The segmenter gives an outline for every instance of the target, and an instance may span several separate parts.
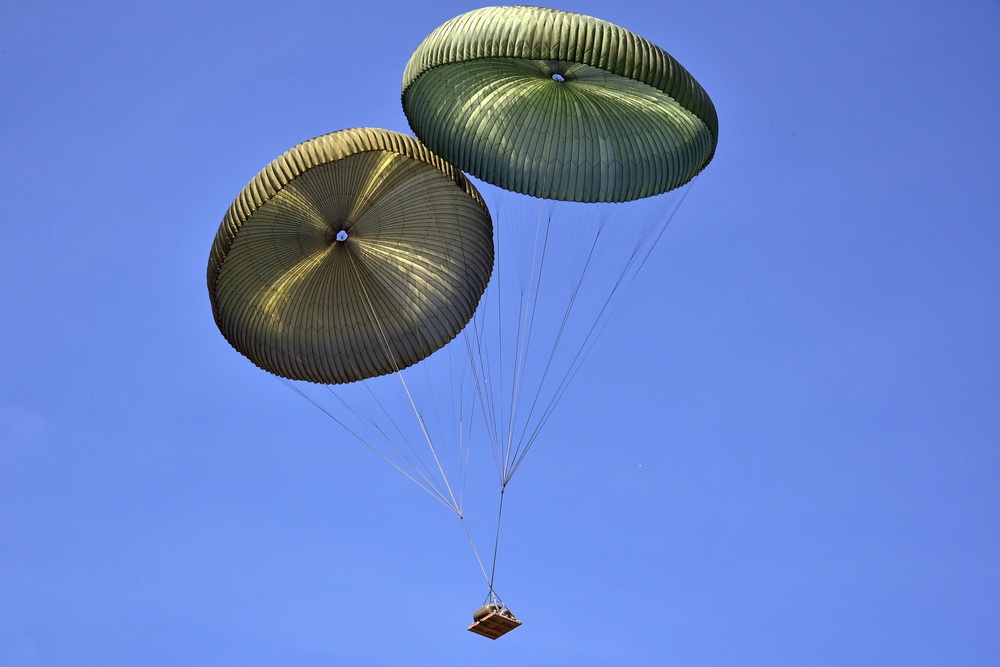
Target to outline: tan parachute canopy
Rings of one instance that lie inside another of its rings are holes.
[[[418,362],[453,339],[469,321],[490,278],[493,263],[492,222],[481,196],[463,175],[411,137],[384,130],[366,128],[339,131],[304,142],[274,160],[247,185],[232,204],[216,235],[208,266],[208,285],[215,321],[226,339],[259,367],[286,378],[323,383],[345,383],[393,372]]]
[[[403,108],[415,133],[432,150],[468,173],[508,190],[544,198],[585,202],[621,202],[656,195],[683,185],[704,169],[714,154],[718,131],[717,113],[708,95],[687,71],[660,47],[618,26],[595,18],[541,7],[488,7],[465,13],[439,26],[417,47],[405,69],[402,87]]]

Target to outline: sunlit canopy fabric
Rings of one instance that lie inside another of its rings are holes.
[[[345,383],[393,372],[418,362],[453,339],[469,321],[490,278],[493,262],[492,221],[484,202],[467,178],[411,137],[389,131],[365,128],[336,132],[304,142],[274,160],[245,187],[228,210],[217,233],[208,264],[208,285],[215,321],[228,342],[257,365],[282,377],[321,383]]]
[[[438,27],[419,45],[406,66],[402,87],[403,107],[413,131],[431,149],[461,169],[491,184],[524,194],[553,199],[586,202],[620,202],[656,195],[686,183],[707,165],[714,153],[718,134],[717,113],[708,95],[689,73],[663,49],[619,26],[591,17],[539,7],[488,7],[462,14]]]

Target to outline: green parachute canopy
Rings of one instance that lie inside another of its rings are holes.
[[[432,150],[462,170],[498,187],[537,197],[582,202],[624,202],[659,194],[686,184],[706,166],[714,154],[718,132],[717,113],[708,95],[689,73],[663,49],[619,26],[590,17],[544,7],[486,7],[463,14],[439,26],[419,45],[406,66],[402,87],[402,105],[413,131]]]
[[[490,278],[493,264],[492,221],[482,198],[465,176],[411,137],[384,130],[365,128],[336,132],[299,144],[273,161],[247,184],[228,210],[216,235],[208,265],[208,287],[216,323],[228,342],[258,366],[281,377],[330,384],[345,383],[398,371],[423,359],[453,339],[470,320]]]

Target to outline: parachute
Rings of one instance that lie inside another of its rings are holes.
[[[708,94],[686,70],[662,48],[621,27],[593,17],[539,7],[487,7],[465,13],[439,26],[419,44],[404,69],[401,100],[413,133],[434,152],[485,184],[480,187],[494,214],[498,263],[495,276],[465,333],[497,469],[500,489],[499,516],[503,510],[504,491],[570,384],[627,287],[649,256],[693,180],[711,162],[717,146],[718,117]],[[491,574],[487,604],[497,603]]]
[[[458,16],[433,31],[416,48],[403,73],[401,98],[404,112],[417,138],[370,128],[338,131],[300,144],[272,162],[245,187],[223,218],[208,261],[208,285],[215,321],[226,339],[256,365],[277,376],[461,518],[489,590],[470,630],[494,639],[520,624],[494,591],[505,490],[591,350],[624,292],[652,252],[692,181],[714,157],[719,129],[715,108],[700,84],[663,49],[619,26],[591,17],[538,7],[486,7]],[[486,442],[492,451],[500,488],[491,563],[483,561],[466,521],[463,495],[471,453]]]
[[[335,132],[300,144],[274,160],[247,185],[233,203],[220,226],[211,251],[207,279],[215,321],[228,342],[258,366],[283,378],[330,384],[346,383],[400,371],[438,350],[456,336],[471,317],[491,275],[493,260],[492,229],[490,214],[477,191],[462,174],[407,135],[367,128]]]
[[[681,65],[662,49],[623,28],[592,17],[538,7],[487,7],[458,16],[435,29],[417,48],[403,72],[402,103],[411,127],[424,144],[460,169],[501,188],[541,198],[582,202],[623,202],[656,195],[681,186],[702,170],[714,156],[718,132],[717,113],[706,92]]]

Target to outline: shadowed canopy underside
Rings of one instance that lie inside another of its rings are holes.
[[[543,198],[584,202],[621,202],[656,195],[683,185],[700,172],[714,156],[719,124],[713,103],[695,79],[663,49],[619,26],[591,17],[539,7],[488,7],[462,14],[438,27],[419,45],[405,68],[402,89],[403,107],[413,131],[428,147],[461,169],[501,188]]]
[[[273,161],[244,188],[226,214],[215,238],[208,265],[208,284],[215,321],[228,342],[257,365],[281,377],[323,383],[346,383],[397,371],[422,360],[454,338],[469,321],[489,280],[493,262],[492,221],[482,198],[465,177],[410,136],[383,130],[365,128],[336,132],[302,143]]]

